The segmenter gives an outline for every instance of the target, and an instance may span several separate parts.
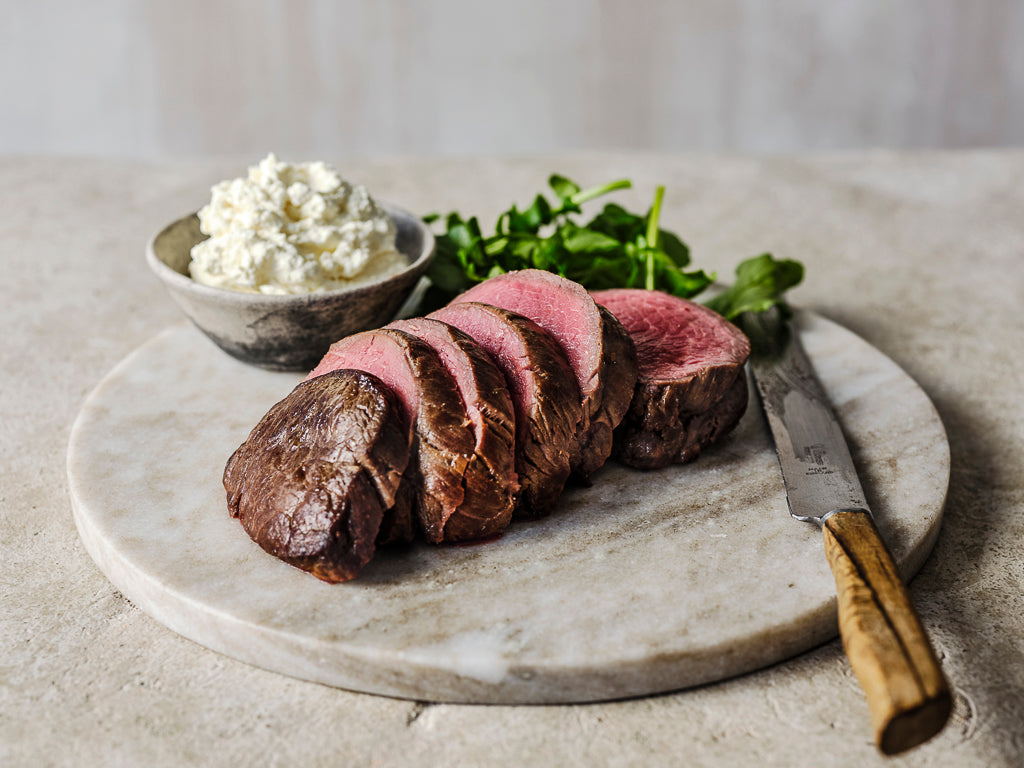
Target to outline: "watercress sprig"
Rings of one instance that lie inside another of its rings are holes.
[[[642,216],[609,202],[587,223],[579,223],[575,217],[581,215],[583,203],[632,186],[630,180],[622,179],[586,189],[557,173],[547,180],[556,201],[552,203],[540,192],[522,212],[514,205],[499,215],[492,234],[484,236],[476,216],[465,219],[457,212],[423,217],[428,224],[443,220],[444,231],[436,233],[436,255],[427,274],[430,284],[418,308],[423,314],[443,305],[473,285],[503,272],[531,268],[548,270],[579,283],[590,290],[625,287],[661,290],[683,298],[695,298],[711,284],[716,277],[701,270],[685,271],[690,263],[689,249],[678,236],[659,227],[665,187],[657,187],[651,209]],[[728,318],[747,310],[759,311],[781,302],[782,293],[802,280],[803,266],[791,261],[777,261],[767,254],[743,262],[737,270],[737,282],[707,304]]]

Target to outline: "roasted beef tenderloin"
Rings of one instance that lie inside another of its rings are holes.
[[[637,289],[612,289],[593,293],[595,300],[618,317],[636,345],[639,369],[638,382],[626,416],[616,431],[614,453],[620,461],[635,468],[651,469],[694,460],[707,447],[731,430],[745,411],[748,395],[743,366],[751,350],[746,335],[722,317],[701,305],[660,292]]]
[[[479,526],[479,520],[462,509],[466,494],[466,472],[475,453],[476,440],[472,424],[455,381],[430,344],[404,331],[393,329],[379,329],[349,336],[333,344],[320,363],[309,375],[314,378],[332,370],[343,368],[365,371],[379,377],[397,396],[406,420],[413,425],[412,451],[405,477],[411,486],[416,519],[426,540],[433,543],[456,540],[465,527]]]
[[[581,422],[582,410],[578,386],[568,361],[556,342],[534,322],[521,315],[483,303],[464,302],[444,307],[428,316],[458,328],[469,336],[487,352],[504,375],[515,411],[515,467],[520,486],[520,493],[514,516],[518,518],[538,517],[550,512],[562,491],[569,476],[577,426]]]
[[[633,341],[622,325],[610,312],[600,307],[581,285],[547,271],[531,269],[511,272],[488,279],[456,298],[452,303],[474,301],[493,305],[522,315],[534,321],[556,341],[570,364],[581,395],[582,415],[571,460],[573,471],[584,479],[604,464],[612,451],[613,431],[623,418],[631,401],[637,378],[637,360]]]
[[[400,480],[409,460],[411,434],[395,395],[376,377],[353,371],[338,371],[299,384],[290,394],[271,408],[227,462],[223,478],[229,512],[238,519],[251,538],[267,552],[330,583],[352,580],[373,556],[383,522],[391,525],[388,514],[398,503]]]
[[[396,321],[386,326],[406,332],[424,341],[432,347],[457,385],[475,436],[475,448],[464,475],[465,497],[446,527],[446,541],[460,541],[489,537],[503,530],[509,523],[514,509],[518,486],[514,463],[515,416],[511,397],[503,375],[486,352],[467,334],[443,322],[426,318],[416,318]]]

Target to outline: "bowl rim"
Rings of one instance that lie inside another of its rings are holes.
[[[294,294],[268,294],[249,292],[207,285],[177,271],[166,264],[156,253],[155,244],[167,231],[185,221],[198,216],[198,210],[180,217],[162,227],[148,239],[146,249],[146,260],[151,270],[164,282],[172,287],[211,299],[264,304],[269,306],[313,302],[333,297],[348,296],[377,289],[417,271],[423,273],[436,254],[436,239],[430,227],[419,217],[407,210],[378,199],[378,204],[394,222],[400,219],[411,221],[422,234],[423,242],[421,250],[405,269],[380,280],[345,288]]]

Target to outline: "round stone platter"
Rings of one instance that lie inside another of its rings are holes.
[[[354,582],[329,586],[263,552],[227,513],[221,475],[226,460],[265,412],[301,379],[297,375],[265,372],[230,359],[191,326],[181,324],[154,337],[122,361],[90,394],[71,432],[68,457],[69,486],[75,520],[84,546],[106,576],[133,603],[177,633],[218,652],[269,670],[346,689],[420,700],[477,703],[549,703],[594,701],[664,692],[723,679],[787,659],[837,636],[836,601],[818,527],[790,518],[777,462],[755,395],[737,430],[694,463],[645,473],[610,463],[593,477],[591,486],[567,488],[557,510],[545,520],[516,523],[499,539],[461,547],[420,545],[379,552]],[[898,366],[862,339],[818,315],[800,311],[795,322],[847,434],[871,508],[906,579],[920,569],[937,537],[949,476],[949,448],[941,421],[927,397]]]

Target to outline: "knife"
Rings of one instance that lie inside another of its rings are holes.
[[[826,554],[836,582],[840,633],[849,662],[867,697],[877,748],[886,756],[905,751],[931,738],[943,728],[952,710],[949,686],[896,566],[874,523],[842,429],[798,337],[778,307],[766,312],[743,314],[737,322],[751,340],[750,369],[772,434],[792,517],[822,527]]]

